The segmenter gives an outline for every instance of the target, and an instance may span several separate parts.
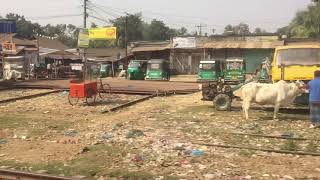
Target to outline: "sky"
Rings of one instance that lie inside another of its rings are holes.
[[[108,25],[108,20],[116,17],[123,16],[125,12],[132,13],[142,12],[143,20],[148,21],[155,19],[163,20],[168,25],[173,28],[186,27],[191,32],[197,31],[197,25],[202,25],[202,31],[211,34],[214,28],[216,33],[221,33],[226,25],[230,24],[235,25],[241,22],[249,24],[251,30],[257,27],[267,30],[269,32],[274,32],[277,28],[285,26],[291,21],[297,11],[306,9],[311,0],[89,0],[89,15],[97,17],[96,18],[88,17],[88,26],[93,22],[99,25]],[[62,23],[71,24],[81,27],[83,23],[83,18],[81,15],[83,12],[83,0],[10,0],[10,3],[4,0],[0,0],[0,16],[11,12],[23,15],[29,20],[43,24],[51,23],[52,24],[58,24]],[[2,1],[7,3],[1,3]]]

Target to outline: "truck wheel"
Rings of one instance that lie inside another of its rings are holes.
[[[231,109],[231,101],[232,103],[231,97],[225,94],[219,94],[214,98],[213,103],[216,109],[216,110],[221,111],[227,111]]]

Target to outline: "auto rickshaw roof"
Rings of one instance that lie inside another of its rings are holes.
[[[132,60],[129,62],[147,62],[149,60]]]
[[[226,59],[226,62],[243,62],[244,60],[245,59],[235,58],[233,59]]]
[[[213,64],[217,61],[213,60],[209,60],[211,61],[200,61],[200,64]]]

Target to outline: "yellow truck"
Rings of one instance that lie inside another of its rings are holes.
[[[297,80],[308,81],[312,80],[314,77],[314,71],[320,70],[320,44],[318,45],[295,45],[281,46],[276,48],[272,65],[272,82],[276,82],[280,80],[293,81]]]
[[[289,81],[293,81],[300,80],[306,83],[314,78],[314,71],[320,70],[320,44],[308,45],[303,45],[290,45],[277,47],[275,51],[274,58],[272,64],[272,79],[273,83],[282,80]],[[304,94],[296,99],[295,103],[302,105],[308,105],[308,94]]]

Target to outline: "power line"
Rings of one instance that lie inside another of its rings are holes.
[[[83,14],[65,14],[67,15],[62,15],[48,16],[33,17],[28,17],[28,19],[33,20],[49,19],[59,18],[70,17],[80,16]]]
[[[109,12],[105,10],[97,5],[95,5],[95,4],[91,2],[90,5],[91,6],[108,15],[114,18],[118,18],[119,16],[119,15]],[[120,17],[122,15],[121,13]],[[124,12],[123,14],[125,14]]]
[[[195,27],[198,28],[199,28],[199,35],[202,36],[202,28],[207,26],[205,25],[200,24]]]
[[[91,15],[89,17],[93,18],[106,23],[109,24],[110,24],[110,22],[104,19]]]

